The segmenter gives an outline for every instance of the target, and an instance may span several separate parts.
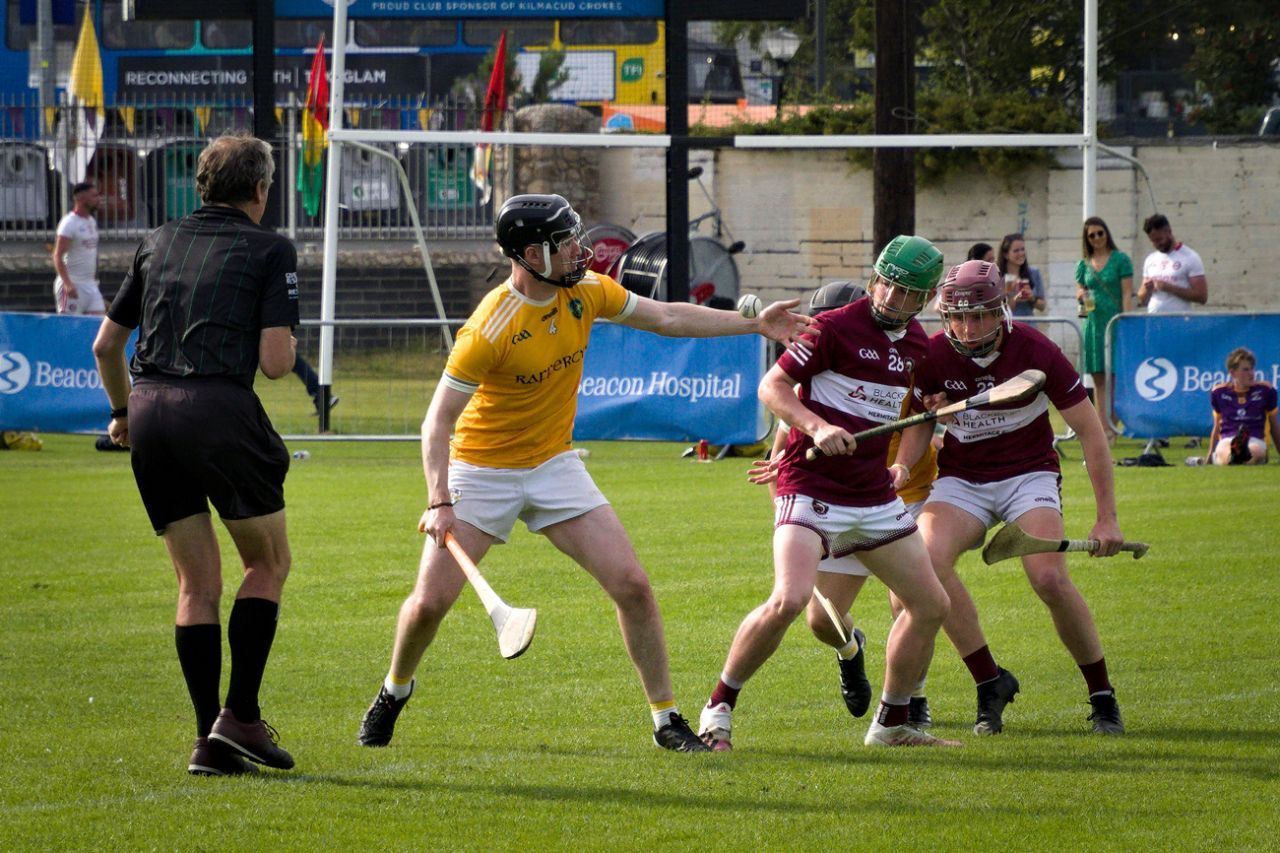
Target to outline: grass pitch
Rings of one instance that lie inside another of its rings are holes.
[[[965,741],[959,750],[872,750],[861,746],[867,720],[851,720],[839,699],[833,655],[797,623],[775,657],[744,690],[735,719],[734,753],[678,756],[652,747],[646,706],[603,592],[543,540],[523,532],[484,561],[485,576],[509,602],[539,608],[539,633],[525,657],[504,662],[480,603],[466,590],[429,652],[391,748],[376,751],[355,746],[357,723],[386,669],[397,607],[411,585],[422,541],[414,528],[425,496],[416,444],[304,444],[312,458],[294,463],[287,485],[294,564],[261,703],[299,767],[250,779],[197,779],[185,775],[194,722],[173,649],[175,583],[161,542],[151,534],[123,454],[94,453],[90,437],[48,436],[42,453],[0,453],[0,708],[0,850],[529,849],[1274,849],[1280,825],[1280,722],[1275,620],[1280,598],[1275,572],[1277,468],[1116,468],[1122,529],[1153,546],[1145,560],[1068,558],[1097,619],[1130,734],[1109,740],[1089,735],[1084,683],[1014,561],[986,568],[971,554],[961,568],[981,611],[993,651],[1023,684],[998,738],[973,737],[974,691],[964,667],[949,646],[940,644],[928,689],[938,733]],[[651,576],[666,620],[676,697],[691,720],[714,684],[736,625],[770,590],[770,509],[764,490],[745,484],[746,459],[700,465],[681,458],[674,444],[592,444],[588,468],[618,509]],[[879,684],[888,614],[883,587],[871,582],[854,610],[869,639],[869,670]],[[1093,508],[1076,446],[1064,467],[1069,535],[1087,536]],[[228,599],[239,573],[224,535]]]

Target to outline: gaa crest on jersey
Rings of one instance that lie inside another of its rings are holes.
[[[571,298],[568,303],[568,309],[575,319],[581,319],[583,314],[583,303],[578,298]]]

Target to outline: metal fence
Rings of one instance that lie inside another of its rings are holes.
[[[43,111],[34,98],[0,100],[0,238],[51,241],[57,222],[70,208],[69,188],[80,176],[96,182],[102,199],[97,218],[103,239],[137,239],[157,225],[190,212],[199,204],[194,180],[197,157],[207,140],[224,132],[253,130],[253,108],[249,104],[124,100],[106,109],[98,139],[77,140],[78,107]],[[493,206],[483,202],[471,175],[475,152],[470,146],[403,143],[388,148],[407,172],[411,196],[429,238],[473,238],[491,233]],[[357,239],[406,239],[413,236],[408,204],[393,162],[344,146],[339,190],[340,236]],[[281,189],[280,226],[293,237],[320,239],[323,227],[323,205],[316,216],[307,215],[296,181],[301,161],[301,106],[276,107],[276,133],[270,141],[279,153],[276,182]],[[386,100],[379,106],[347,109],[348,127],[449,130],[475,128],[480,123],[476,106],[467,102],[439,102],[429,105]]]

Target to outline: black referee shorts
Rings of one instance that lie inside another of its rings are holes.
[[[225,521],[269,515],[284,508],[283,484],[291,459],[253,390],[223,378],[189,378],[178,380],[139,380],[132,389],[128,403],[132,468],[146,511],[158,535],[173,521],[209,511],[210,502]]]

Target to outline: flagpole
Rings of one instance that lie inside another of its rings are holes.
[[[328,402],[332,379],[337,251],[338,208],[340,184],[341,142],[330,139],[326,177],[321,309],[320,366],[321,403],[319,415],[319,427],[322,432],[328,431],[329,412]],[[343,113],[347,17],[346,2],[339,0],[334,2],[332,82],[330,88],[330,129],[341,129],[343,125]]]
[[[295,189],[297,183],[298,165],[297,151],[293,143],[297,133],[297,107],[295,94],[291,89],[285,111],[286,123],[286,139],[290,141],[285,147],[286,179],[282,190],[287,198],[287,214],[286,232],[291,241],[297,238],[297,193]]]

